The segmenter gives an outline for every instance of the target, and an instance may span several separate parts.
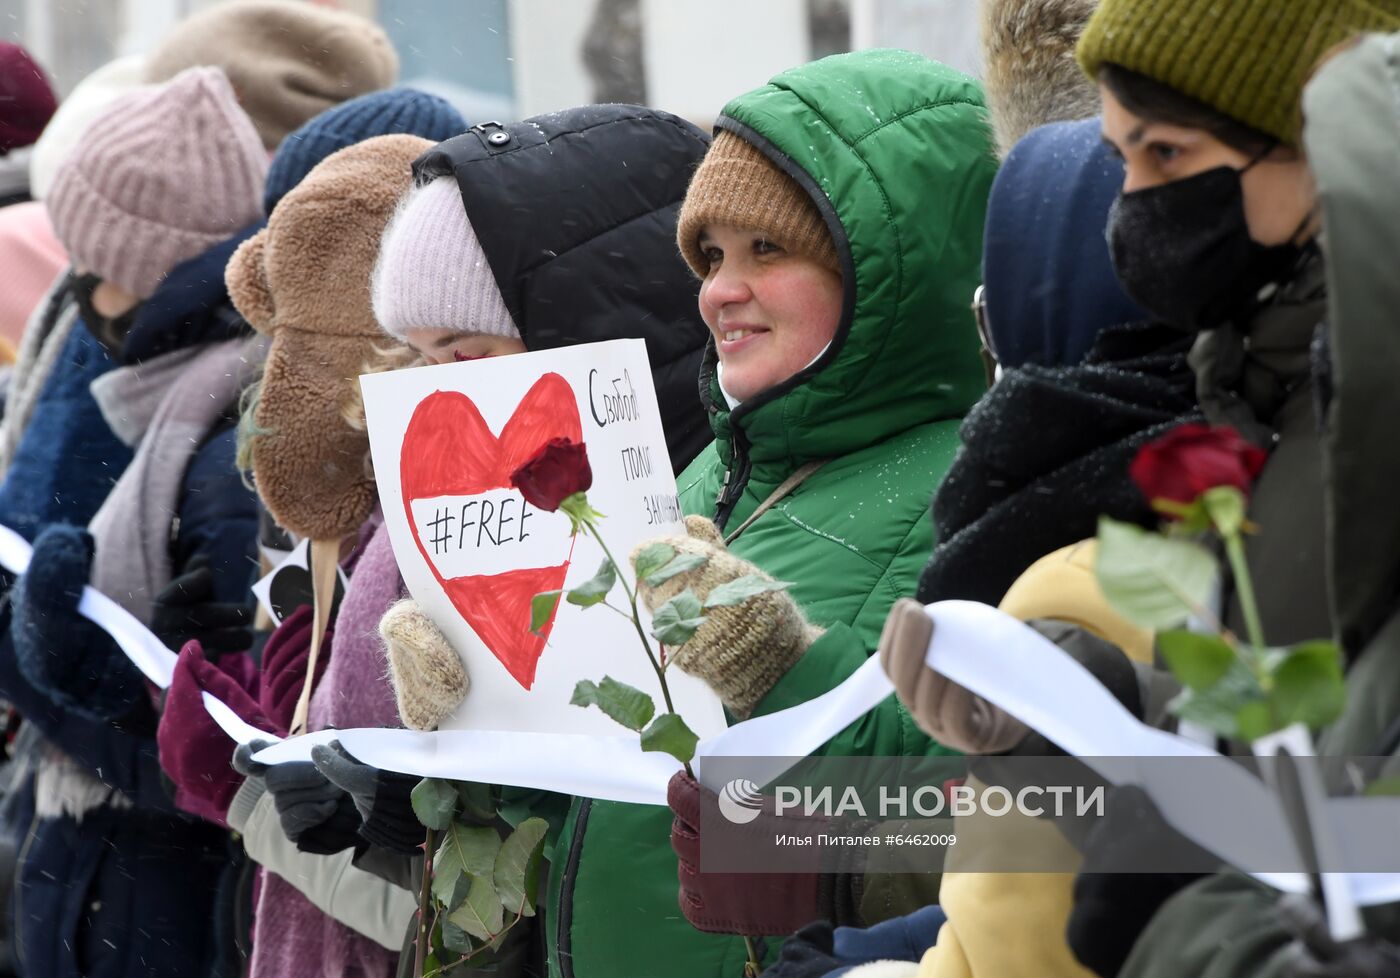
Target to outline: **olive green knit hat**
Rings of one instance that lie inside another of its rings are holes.
[[[1400,0],[1103,0],[1079,40],[1077,55],[1082,68],[1094,78],[1103,64],[1110,62],[1158,81],[1288,145],[1297,146],[1300,138],[1300,101],[1303,88],[1319,60],[1334,46],[1364,32],[1389,32],[1400,29]]]

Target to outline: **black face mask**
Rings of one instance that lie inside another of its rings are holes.
[[[91,334],[111,350],[119,348],[134,323],[140,304],[114,318],[104,316],[96,310],[92,303],[93,293],[103,280],[98,276],[88,273],[73,277],[71,289],[83,323]]]
[[[1291,243],[1278,246],[1264,246],[1250,238],[1240,177],[1258,162],[1258,158],[1242,169],[1224,166],[1153,188],[1120,194],[1110,213],[1107,234],[1116,274],[1127,293],[1157,320],[1190,331],[1208,330],[1250,312],[1265,286],[1285,280],[1295,268],[1302,249]]]

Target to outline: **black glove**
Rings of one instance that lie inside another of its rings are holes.
[[[411,854],[419,851],[425,840],[426,830],[416,817],[411,805],[411,794],[422,778],[378,769],[358,761],[345,750],[338,740],[328,745],[317,745],[312,748],[313,763],[320,774],[348,793],[361,820],[359,834],[371,844],[400,853]]]
[[[1085,859],[1073,889],[1074,902],[1067,926],[1067,940],[1076,957],[1086,967],[1103,978],[1112,978],[1118,974],[1142,931],[1165,902],[1181,889],[1207,874],[1200,872],[1131,872],[1132,867],[1148,865],[1205,868],[1218,864],[1218,859],[1177,833],[1164,819],[1145,791],[1132,784],[1112,790],[1108,797],[1107,812],[1102,822],[1089,832],[1081,848]]]
[[[325,855],[362,846],[358,831],[362,820],[349,795],[322,775],[310,761],[299,761],[268,765],[253,761],[252,755],[269,746],[268,742],[255,740],[238,748],[234,755],[233,766],[247,777],[261,777],[274,802],[284,834],[303,852]]]
[[[191,560],[183,574],[173,580],[154,597],[150,630],[168,647],[177,652],[191,639],[199,640],[206,653],[242,652],[252,645],[253,609],[250,604],[213,601],[215,590],[214,577],[206,555],[200,554]]]
[[[1400,973],[1400,947],[1380,937],[1370,934],[1339,944],[1331,936],[1323,909],[1308,895],[1297,894],[1283,897],[1279,903],[1279,914],[1296,939],[1284,948],[1286,963],[1281,973],[1288,978],[1392,978]]]

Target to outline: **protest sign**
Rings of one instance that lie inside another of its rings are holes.
[[[365,376],[361,380],[380,500],[397,560],[410,592],[462,657],[472,683],[466,701],[442,729],[506,730],[616,735],[617,727],[606,715],[568,705],[577,681],[610,676],[661,698],[659,686],[630,620],[605,609],[585,610],[563,601],[538,634],[531,631],[531,600],[538,593],[572,587],[592,578],[604,559],[603,549],[588,535],[571,536],[568,516],[531,506],[511,483],[512,474],[552,439],[565,438],[585,445],[593,476],[588,500],[602,514],[601,535],[621,562],[640,541],[685,533],[643,341],[618,341]],[[677,710],[701,737],[725,728],[718,698],[703,683],[678,672],[668,674]]]

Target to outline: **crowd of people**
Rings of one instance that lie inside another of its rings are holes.
[[[440,97],[396,85],[398,55],[372,21],[321,5],[233,0],[186,19],[150,53],[105,65],[59,104],[41,69],[18,44],[0,44],[0,523],[33,544],[26,571],[0,579],[0,695],[8,709],[0,832],[5,973],[30,978],[387,978],[404,975],[984,978],[1012,976],[1368,978],[1400,974],[1398,905],[1367,907],[1360,936],[1332,936],[1321,898],[1284,894],[1223,864],[1210,874],[1112,872],[1125,834],[1062,835],[1047,821],[1020,841],[1068,852],[1077,872],[928,872],[913,849],[905,873],[706,873],[696,858],[712,790],[681,771],[663,807],[495,787],[479,822],[503,835],[533,816],[549,823],[533,910],[482,956],[455,959],[426,925],[425,838],[413,776],[373,768],[334,744],[296,763],[261,763],[259,742],[235,744],[204,707],[206,691],[268,735],[369,727],[431,730],[461,707],[472,682],[462,657],[405,588],[378,500],[359,376],[631,337],[645,342],[687,534],[660,541],[697,559],[638,598],[652,609],[685,588],[701,599],[739,578],[788,583],[706,619],[673,662],[716,692],[731,723],[813,701],[879,654],[897,691],[820,748],[829,757],[1036,756],[1055,746],[925,664],[931,604],[953,598],[994,606],[1061,648],[1146,724],[1172,729],[1174,682],[1148,630],[1108,601],[1094,575],[1100,517],[1153,527],[1160,517],[1130,474],[1139,451],[1185,425],[1228,427],[1258,452],[1243,553],[1248,581],[1224,573],[1211,600],[1222,627],[1287,645],[1333,636],[1346,666],[1347,706],[1317,739],[1320,753],[1389,759],[1400,752],[1400,518],[1390,496],[1387,405],[1397,398],[1400,208],[1400,1],[1379,0],[982,0],[985,84],[908,51],[858,51],[796,66],[726,103],[710,133],[663,110],[591,104],[513,123],[465,118]],[[347,579],[338,605],[315,599],[272,622],[249,589],[297,541],[338,561]],[[178,655],[169,689],[157,689],[79,605],[86,586],[112,598]],[[1164,830],[1148,796],[1129,787],[1113,794],[1113,816]]]

